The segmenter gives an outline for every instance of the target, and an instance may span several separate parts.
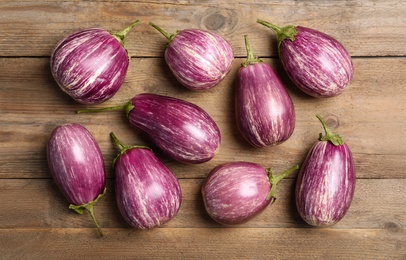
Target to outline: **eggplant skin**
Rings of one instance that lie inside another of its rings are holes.
[[[123,83],[129,64],[129,58],[126,50],[117,39],[112,36],[109,32],[103,29],[95,28],[91,28],[76,32],[68,36],[59,42],[54,49],[51,55],[51,71],[54,78],[61,89],[76,101],[83,104],[95,104],[104,102],[111,98],[118,90]]]
[[[216,86],[228,74],[232,67],[232,62],[234,58],[232,47],[225,39],[218,35],[209,31],[194,29],[186,29],[180,31],[172,40],[167,47],[165,51],[165,59],[170,69],[181,84],[191,90],[205,90]]]
[[[173,219],[180,209],[182,198],[181,188],[178,181],[171,171],[148,149],[138,148],[133,148],[127,150],[119,156],[115,162],[115,188],[117,204],[122,215],[127,223],[131,226],[140,229],[150,229],[164,224]]]
[[[296,26],[297,33],[293,41],[285,39],[280,43],[280,56],[281,62],[287,74],[297,87],[307,94],[316,97],[332,97],[341,94],[350,82],[353,76],[353,66],[351,58],[346,49],[336,40],[330,36],[316,30],[304,27]]]
[[[166,154],[173,159],[183,163],[189,163],[193,164],[205,162],[211,160],[215,155],[220,145],[221,139],[220,131],[217,125],[207,112],[195,104],[180,99],[154,94],[145,93],[136,95],[131,101],[134,108],[129,113],[129,119],[131,124],[147,133],[153,142]]]
[[[219,223],[225,225],[233,225],[245,223],[260,213],[270,204],[271,200],[266,199],[271,187],[266,170],[259,164],[248,162],[230,162],[218,166],[213,169],[206,178],[201,189],[204,203],[206,210],[210,217]]]
[[[336,146],[327,141],[317,141],[309,151],[299,173],[297,180],[295,194],[296,192],[296,205],[299,213],[303,220],[309,224],[315,226],[330,226],[336,223],[342,219],[351,205],[355,189],[356,179],[355,168],[351,152],[347,144]]]
[[[295,112],[293,103],[288,93],[277,76],[273,71],[269,64],[262,62],[258,62],[240,68],[237,73],[236,80],[235,108],[237,125],[241,133],[250,144],[256,147],[274,146],[287,140],[293,133],[295,126]]]
[[[89,131],[81,125],[74,123],[57,126],[52,132],[47,144],[47,160],[50,171],[55,182],[67,200],[74,205],[82,205],[94,201],[103,191],[105,187],[106,179],[103,159],[101,151],[96,141]]]

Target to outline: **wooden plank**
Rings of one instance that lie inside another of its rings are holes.
[[[99,238],[89,230],[83,229],[65,229],[0,229],[0,235],[3,239],[0,245],[0,250],[4,259],[71,259],[75,258],[90,259],[109,259],[113,258],[128,259],[150,259],[154,258],[165,259],[392,259],[404,259],[406,255],[406,247],[404,231],[387,229],[380,230],[368,229],[340,230],[299,228],[288,229],[268,228],[264,229],[246,228],[214,228],[210,229],[190,228],[175,229],[171,228],[142,231],[123,229],[107,229],[105,238]]]
[[[142,21],[127,38],[127,45],[132,55],[140,57],[162,57],[165,44],[165,38],[149,26],[148,22],[152,21],[162,26],[170,32],[186,28],[200,28],[217,32],[229,40],[235,51],[236,57],[245,55],[243,35],[249,34],[251,43],[259,47],[256,52],[262,56],[276,56],[275,36],[270,30],[256,23],[257,17],[281,25],[293,24],[316,28],[340,40],[353,56],[406,56],[406,46],[400,42],[406,42],[406,30],[404,30],[406,6],[402,1],[391,0],[381,1],[322,1],[318,0],[308,1],[242,1],[236,2],[211,0],[202,2],[198,1],[58,1],[3,1],[0,5],[2,12],[0,19],[0,56],[49,56],[56,43],[66,35],[83,28],[100,27],[109,30],[119,30],[137,18]]]
[[[41,180],[25,179],[0,179],[0,200],[2,204],[0,214],[0,229],[77,228],[93,228],[94,224],[88,213],[79,215],[68,208],[69,203],[65,200],[53,181],[48,179]],[[406,225],[406,196],[403,190],[406,184],[406,180],[358,179],[354,198],[351,207],[344,218],[329,229],[382,229],[391,226],[395,229],[403,230]],[[239,225],[238,228],[256,228],[260,229],[267,228],[308,228],[309,226],[301,219],[296,210],[294,194],[295,180],[289,179],[282,181],[277,188],[277,201],[255,218],[246,223]],[[181,179],[180,184],[182,189],[183,199],[182,206],[176,217],[160,228],[213,228],[222,226],[211,219],[205,210],[200,190],[203,180],[195,179]],[[114,184],[114,180],[108,180],[107,188],[109,192],[95,205],[95,214],[103,230],[110,228],[130,228],[120,215],[116,203]]]
[[[2,114],[0,121],[0,138],[2,146],[0,153],[0,178],[40,178],[49,177],[45,155],[45,146],[50,133],[55,127],[63,123],[74,122],[81,123],[89,129],[98,141],[104,155],[108,177],[112,176],[110,164],[117,152],[108,135],[112,130],[127,144],[146,144],[152,146],[157,155],[181,178],[203,178],[214,166],[228,161],[247,160],[254,161],[279,172],[295,164],[300,164],[310,147],[317,139],[319,133],[323,131],[315,115],[319,113],[324,116],[329,126],[347,141],[353,152],[359,178],[404,178],[404,170],[406,166],[406,141],[401,130],[406,128],[406,116],[403,112],[404,102],[406,93],[403,89],[406,76],[401,69],[396,70],[392,68],[405,68],[406,58],[354,58],[355,70],[354,80],[342,95],[329,99],[316,99],[308,97],[299,91],[288,79],[277,59],[265,59],[275,70],[285,84],[295,104],[297,120],[295,132],[289,140],[279,146],[262,149],[253,148],[241,137],[236,126],[234,116],[233,86],[235,74],[243,58],[236,59],[232,70],[222,83],[209,91],[203,92],[192,92],[179,85],[170,72],[162,59],[138,58],[132,60],[124,85],[112,99],[101,105],[85,106],[76,103],[60,90],[50,75],[48,58],[1,58],[0,69],[4,73],[0,80],[0,110]],[[172,96],[187,100],[204,108],[218,124],[222,134],[222,144],[218,153],[212,161],[198,165],[186,165],[175,162],[168,158],[149,142],[147,137],[129,125],[123,113],[119,111],[100,114],[74,114],[77,109],[87,107],[102,107],[123,104],[137,93],[148,92]]]

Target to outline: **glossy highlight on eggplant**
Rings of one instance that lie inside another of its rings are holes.
[[[148,147],[138,146],[124,146],[113,133],[109,134],[120,151],[113,163],[115,171],[115,188],[117,204],[122,216],[129,225],[135,228],[142,229],[151,229],[167,223],[175,217],[180,208],[182,200],[181,188],[177,179],[173,174],[155,155]]]
[[[313,29],[300,26],[294,26],[290,25],[282,27],[277,26],[268,22],[258,19],[257,22],[271,29],[275,32],[278,43],[279,56],[282,64],[287,74],[297,87],[310,96],[323,98],[336,96],[342,93],[349,84],[353,76],[353,63],[349,54],[342,44],[332,37],[319,31]]]
[[[354,163],[351,151],[349,147],[342,139],[339,135],[335,135],[330,131],[322,118],[318,115],[319,120],[321,121],[326,133],[323,137],[321,133],[319,140],[312,147],[309,151],[297,178],[295,194],[296,198],[296,205],[299,213],[304,221],[313,226],[330,226],[335,224],[344,217],[350,206],[354,195],[356,180],[356,175]]]
[[[85,104],[95,104],[104,102],[111,98],[120,88],[125,78],[129,64],[130,58],[129,54],[124,45],[124,39],[129,32],[139,21],[138,20],[123,30],[118,32],[110,32],[100,28],[92,28],[81,30],[70,35],[61,40],[55,47],[51,55],[50,65],[52,74],[59,87],[76,101]]]
[[[156,29],[167,38],[168,42],[164,55],[166,62],[176,78],[185,87],[192,90],[204,90],[209,89],[217,85],[228,74],[231,69],[234,56],[232,48],[226,39],[215,33],[204,30],[196,29],[186,29],[177,31],[175,34],[169,34],[153,23],[149,24]]]
[[[195,104],[179,99],[171,97],[149,93],[142,93],[135,96],[127,103],[124,105],[99,109],[88,109],[76,111],[79,113],[94,112],[99,112],[111,110],[125,110],[128,118],[131,124],[147,133],[152,141],[166,154],[173,159],[183,163],[189,163],[193,164],[202,163],[211,160],[215,155],[220,145],[221,139],[220,131],[217,125],[207,112]]]
[[[265,63],[260,59],[253,55],[249,45],[247,36],[245,36],[245,43],[247,50],[247,59],[241,66],[237,72],[236,76],[235,93],[235,100],[236,122],[241,133],[250,144],[257,147],[273,146],[281,143],[287,140],[293,133],[295,126],[295,112],[293,103],[289,94],[269,64]]]
[[[235,225],[245,223],[259,214],[269,205],[275,201],[277,184],[284,178],[294,171],[298,169],[297,165],[288,170],[274,177],[270,169],[264,169],[261,165],[250,162],[229,162],[217,166],[209,173],[204,182],[201,190],[206,211],[212,219],[221,224],[226,225]]]
[[[86,210],[88,210],[97,228],[100,235],[104,236],[95,217],[93,209],[94,204],[105,194],[106,190],[105,186],[106,180],[103,157],[100,149],[95,139],[86,128],[79,124],[73,123],[58,126],[52,132],[47,144],[47,158],[48,164],[52,177],[64,196],[71,204],[69,208],[74,210],[81,215]]]

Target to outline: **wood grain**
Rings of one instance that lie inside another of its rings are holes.
[[[128,48],[132,55],[141,57],[162,56],[165,45],[165,38],[147,24],[153,22],[164,27],[169,32],[187,28],[199,28],[214,31],[226,37],[234,48],[236,56],[245,56],[243,34],[249,34],[251,42],[261,47],[256,52],[262,56],[276,56],[275,35],[268,29],[256,23],[256,19],[260,18],[281,25],[291,24],[312,27],[338,38],[353,56],[404,56],[406,52],[406,45],[401,43],[406,41],[406,33],[403,26],[406,22],[406,7],[402,1],[391,0],[381,1],[292,1],[207,1],[54,1],[45,2],[31,1],[2,1],[0,5],[2,12],[7,14],[0,17],[0,56],[49,56],[54,45],[66,35],[87,27],[99,27],[108,30],[120,30],[137,18],[142,22],[129,35],[127,41]]]
[[[205,1],[189,0],[112,1],[108,0],[78,1],[74,0],[20,1],[7,1],[0,2],[0,247],[1,259],[188,259],[406,259],[406,197],[405,193],[406,145],[405,83],[406,79],[406,5],[404,1],[386,0],[381,1],[323,0],[298,1],[292,0]],[[276,174],[296,164],[301,164],[307,152],[323,130],[315,114],[321,114],[335,133],[339,133],[352,149],[357,173],[355,197],[348,213],[338,224],[328,228],[313,228],[303,222],[296,210],[294,192],[297,171],[278,185],[276,202],[251,221],[234,227],[225,227],[213,221],[205,211],[200,191],[203,180],[217,164],[233,161],[253,161],[271,169]],[[124,84],[114,97],[103,104],[87,106],[76,103],[58,88],[49,71],[49,58],[54,45],[68,34],[80,29],[91,27],[119,30],[136,19],[142,21],[128,35],[126,42],[132,58]],[[213,160],[199,165],[186,165],[171,160],[149,141],[147,136],[131,126],[122,111],[99,114],[75,114],[77,109],[112,106],[125,103],[136,94],[147,92],[177,97],[199,105],[209,113],[219,126],[222,136],[221,148]],[[148,144],[179,179],[183,193],[183,202],[179,214],[164,226],[148,231],[140,231],[129,227],[119,213],[114,196],[114,174],[111,163],[117,152],[108,136],[112,130],[125,144]],[[290,139],[281,145],[260,149],[251,147],[238,132],[234,117],[234,76],[246,56],[243,34],[248,35],[253,53],[271,65],[286,87],[295,105],[297,119],[295,131]],[[350,52],[355,68],[353,81],[341,96],[327,99],[311,98],[299,91],[288,78],[278,59],[274,32],[256,23],[257,17],[283,26],[289,24],[306,26],[320,30],[338,39]],[[90,130],[101,147],[107,173],[107,194],[95,205],[95,212],[106,237],[99,238],[89,214],[79,215],[71,210],[50,176],[45,155],[45,147],[51,131],[57,126],[69,122],[80,123]],[[171,32],[186,28],[199,28],[222,34],[231,44],[236,54],[232,70],[218,86],[205,92],[191,92],[178,84],[164,61],[165,38],[147,24],[151,21]]]

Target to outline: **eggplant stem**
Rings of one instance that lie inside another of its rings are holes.
[[[245,45],[247,53],[247,58],[244,63],[241,64],[241,66],[246,67],[251,64],[258,63],[263,61],[257,57],[254,56],[251,50],[248,40],[248,36],[246,35],[244,35]]]
[[[103,233],[97,220],[94,213],[94,206],[97,201],[106,194],[107,188],[105,187],[102,193],[98,195],[96,199],[88,203],[80,205],[75,205],[73,204],[69,205],[69,209],[71,209],[75,211],[80,214],[83,214],[85,210],[89,211],[90,215],[96,226],[98,232],[101,237],[103,237]]]
[[[126,36],[127,36],[129,32],[133,27],[139,23],[139,20],[136,20],[127,27],[120,31],[116,32],[108,32],[119,41],[122,46],[124,46],[124,40]]]
[[[168,33],[158,26],[151,22],[149,22],[149,26],[150,25],[157,30],[163,35],[167,38],[169,44],[171,42],[176,35],[177,34],[170,34]]]
[[[123,105],[114,106],[110,107],[101,108],[91,109],[84,109],[78,110],[75,112],[79,114],[84,113],[95,113],[109,111],[125,110],[126,114],[127,118],[128,117],[130,112],[134,107],[132,104],[131,99],[130,101]]]
[[[283,26],[285,27],[280,27],[266,21],[257,18],[257,22],[273,30],[276,34],[277,43],[278,47],[278,53],[280,57],[280,46],[283,40],[287,39],[293,41],[295,40],[295,36],[298,34],[295,26],[291,25]]]
[[[116,32],[109,31],[109,32],[113,37],[119,41],[119,42],[123,47],[126,51],[128,58],[129,62],[131,59],[131,55],[130,53],[125,46],[124,41],[125,37],[127,36],[129,32],[133,27],[139,23],[139,20],[137,20],[135,21],[127,27],[120,31]]]
[[[116,136],[112,131],[110,134],[110,136],[114,142],[114,143],[120,151],[117,155],[113,160],[112,165],[114,169],[117,158],[121,155],[126,151],[130,149],[137,149],[135,148],[143,149],[147,149],[151,151],[152,151],[152,149],[146,146],[138,145],[125,146]]]
[[[269,168],[267,169],[269,181],[271,185],[271,188],[266,198],[266,200],[268,200],[272,199],[271,204],[272,204],[275,202],[276,198],[275,193],[276,195],[276,187],[279,182],[290,174],[294,171],[299,169],[299,167],[297,164],[289,169],[277,175],[276,176],[272,174],[271,170]]]
[[[319,138],[320,141],[330,141],[333,145],[338,146],[344,144],[344,142],[342,138],[337,134],[333,134],[322,117],[320,115],[316,115],[317,119],[318,118],[322,125],[325,131],[325,133],[324,137],[322,133],[320,133]]]
[[[125,149],[125,147],[123,143],[119,140],[113,132],[112,133],[111,131],[110,136],[113,140],[115,144],[118,148],[120,151],[124,149]]]

